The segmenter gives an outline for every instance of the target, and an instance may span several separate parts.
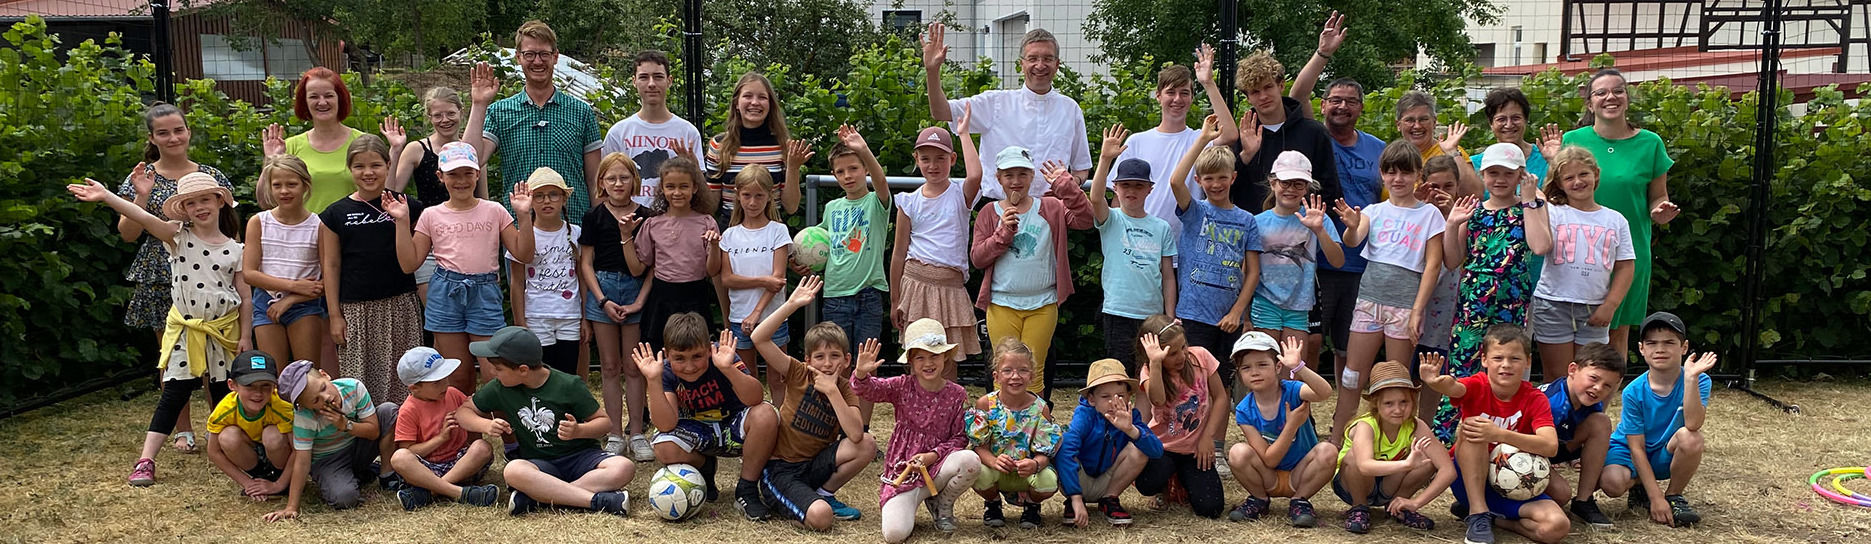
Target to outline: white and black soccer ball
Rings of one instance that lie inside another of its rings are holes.
[[[1530,499],[1544,492],[1550,482],[1551,464],[1546,457],[1520,450],[1514,446],[1502,443],[1495,446],[1490,455],[1489,483],[1495,490],[1508,499],[1522,501]]]
[[[666,465],[653,474],[648,491],[648,501],[657,514],[667,521],[680,521],[693,516],[705,501],[705,482],[701,473],[691,465],[683,464]]]

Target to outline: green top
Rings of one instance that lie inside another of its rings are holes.
[[[824,297],[850,296],[869,286],[884,291],[889,291],[883,248],[887,241],[890,217],[879,196],[873,191],[857,199],[839,198],[824,204],[822,226],[830,235],[831,245],[824,275]]]
[[[549,167],[561,175],[570,188],[568,199],[563,208],[563,217],[574,224],[582,224],[584,215],[591,207],[590,194],[586,186],[585,154],[600,149],[604,135],[594,110],[588,103],[562,91],[556,91],[543,106],[535,105],[523,90],[489,105],[484,123],[484,137],[490,141],[499,160],[498,178],[490,180],[489,199],[511,208],[506,195],[515,184],[525,181],[540,167]]]
[[[1374,458],[1383,461],[1395,460],[1403,457],[1411,445],[1414,434],[1415,416],[1413,415],[1400,426],[1397,435],[1387,437],[1382,435],[1380,425],[1373,414],[1365,414],[1353,420],[1347,427],[1338,457],[1339,466],[1343,466],[1345,456],[1350,452],[1352,445],[1352,431],[1360,424],[1369,425],[1376,440]]]
[[[1576,145],[1591,151],[1601,171],[1595,197],[1596,203],[1621,213],[1629,223],[1635,252],[1634,272],[1629,291],[1610,323],[1612,327],[1639,325],[1647,313],[1647,302],[1652,272],[1652,258],[1651,247],[1653,223],[1649,216],[1650,210],[1648,188],[1652,180],[1667,173],[1675,162],[1668,156],[1666,143],[1654,132],[1641,129],[1632,137],[1618,140],[1606,140],[1588,126],[1565,133],[1563,140],[1564,145]]]
[[[599,444],[596,439],[559,440],[557,433],[558,424],[568,413],[582,422],[601,408],[578,377],[553,369],[546,383],[535,390],[521,386],[507,387],[497,381],[489,382],[476,391],[472,399],[478,410],[501,417],[510,423],[518,448],[518,459],[551,459],[598,448]]]
[[[348,147],[363,133],[352,128],[344,143],[333,151],[325,152],[313,148],[308,139],[309,131],[285,139],[286,153],[304,161],[311,176],[311,188],[304,205],[313,214],[321,213],[331,204],[354,192],[355,186],[347,164]]]

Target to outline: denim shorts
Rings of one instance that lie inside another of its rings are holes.
[[[595,276],[602,291],[602,297],[622,305],[627,305],[635,302],[643,285],[642,279],[623,272],[595,270]],[[598,293],[586,293],[583,314],[586,320],[607,324],[618,324],[605,313]],[[624,324],[635,324],[641,322],[641,311],[627,316]]]
[[[1308,331],[1311,325],[1309,312],[1284,308],[1263,297],[1255,296],[1252,301],[1250,312],[1253,327],[1259,329]]]
[[[465,333],[478,336],[491,336],[506,324],[497,273],[465,274],[438,267],[431,279],[425,311],[425,330],[437,333]]]
[[[873,287],[867,287],[850,296],[824,298],[823,306],[824,319],[837,324],[849,334],[850,345],[858,346],[867,340],[880,338],[886,314],[887,297],[885,292]]]
[[[288,326],[304,317],[313,316],[323,317],[328,314],[323,297],[317,299],[294,304],[281,315],[280,325]],[[252,312],[252,326],[257,327],[275,324],[267,315],[267,310],[274,299],[269,292],[258,288],[252,288],[253,293]]]
[[[748,330],[744,331],[742,323],[729,323],[729,329],[736,339],[736,349],[746,350],[756,348],[750,336],[752,331]],[[774,344],[781,346],[788,344],[790,340],[790,323],[782,322],[771,338]]]

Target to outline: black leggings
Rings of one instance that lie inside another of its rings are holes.
[[[542,347],[542,358],[545,363],[552,368],[572,375],[582,380],[586,378],[588,373],[588,362],[579,361],[577,356],[580,348],[580,340],[557,340],[554,344]]]
[[[187,405],[190,397],[201,387],[203,380],[199,378],[183,380],[171,380],[162,382],[162,387],[158,404],[148,427],[148,431],[166,435],[173,432],[180,414]],[[217,401],[225,397],[230,391],[228,383],[224,380],[209,383],[209,389],[212,397]]]
[[[1212,519],[1219,518],[1225,507],[1224,493],[1218,472],[1213,467],[1206,471],[1198,469],[1194,455],[1165,451],[1162,457],[1149,460],[1135,482],[1138,493],[1148,496],[1160,494],[1166,490],[1171,479],[1178,479],[1187,493],[1192,509],[1197,515]]]

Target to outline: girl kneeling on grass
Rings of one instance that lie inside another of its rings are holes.
[[[908,365],[907,374],[884,379],[873,376],[882,363],[874,358],[858,360],[850,381],[854,394],[877,403],[892,403],[895,407],[897,425],[890,439],[880,486],[881,523],[884,540],[892,544],[905,541],[914,529],[916,508],[928,500],[936,529],[946,533],[957,529],[952,506],[961,493],[972,486],[981,470],[981,459],[975,451],[967,449],[968,439],[962,423],[968,395],[963,387],[943,377],[947,352],[957,346],[947,341],[944,325],[932,319],[922,319],[910,324],[904,331],[904,354],[898,361]]]
[[[1037,529],[1041,524],[1040,504],[1058,492],[1058,476],[1050,464],[1063,430],[1052,421],[1048,403],[1025,389],[1035,373],[1036,362],[1032,350],[1016,338],[1008,338],[995,345],[991,367],[999,390],[983,395],[967,413],[965,423],[971,445],[983,464],[981,476],[975,481],[974,490],[984,498],[983,524],[989,527],[1005,526],[1001,497],[1023,508],[1019,526],[1024,529]]]
[[[1149,461],[1137,479],[1137,490],[1144,495],[1159,495],[1159,504],[1177,495],[1172,484],[1179,484],[1194,512],[1202,517],[1219,518],[1225,506],[1220,477],[1215,467],[1217,437],[1223,436],[1229,394],[1217,372],[1220,362],[1203,347],[1189,346],[1182,321],[1159,313],[1143,320],[1137,353],[1145,358],[1139,372],[1141,386],[1148,401],[1151,418],[1149,428],[1162,442],[1165,454]]]
[[[1376,506],[1404,525],[1417,530],[1433,530],[1434,522],[1418,512],[1456,479],[1451,458],[1435,438],[1429,425],[1417,415],[1417,389],[1404,362],[1388,361],[1373,366],[1369,385],[1364,392],[1365,408],[1363,414],[1350,422],[1338,458],[1339,471],[1332,483],[1334,493],[1352,507],[1346,514],[1346,531],[1364,535],[1371,527],[1371,507]]]
[[[240,274],[243,249],[231,192],[209,173],[193,172],[179,178],[175,193],[164,203],[163,214],[181,221],[164,220],[138,205],[115,194],[94,179],[66,186],[69,192],[84,202],[103,202],[122,215],[140,224],[145,232],[160,240],[170,253],[172,305],[166,319],[159,365],[163,382],[162,393],[128,483],[134,486],[150,486],[155,481],[155,457],[175,427],[180,413],[206,376],[212,397],[220,400],[228,394],[227,375],[233,354],[248,347],[249,313],[239,311],[247,302],[241,294],[248,290]],[[132,175],[134,183],[148,185],[137,177],[154,176],[151,170],[139,169]]]

